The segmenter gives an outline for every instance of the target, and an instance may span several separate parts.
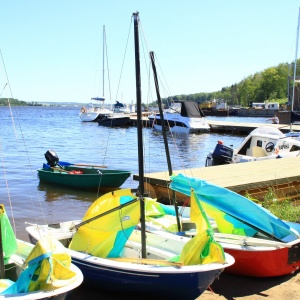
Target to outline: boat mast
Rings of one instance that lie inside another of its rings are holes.
[[[154,52],[152,51],[151,50],[150,55],[152,66],[156,91],[158,104],[160,113],[160,117],[161,121],[162,131],[164,142],[166,154],[167,162],[168,166],[169,176],[171,176],[173,172],[172,170],[172,166],[170,156],[169,148],[167,139],[166,132],[164,117],[162,107],[162,103],[159,90],[159,86],[158,82],[156,69],[154,56]],[[181,231],[181,229],[179,217],[178,212],[178,208],[175,191],[173,189],[172,192],[172,196],[175,209],[178,231]]]
[[[292,102],[291,105],[291,113],[293,110],[294,103],[295,91],[295,85],[296,75],[297,59],[298,47],[299,33],[300,15],[300,8],[299,6],[298,21],[297,32],[296,41],[296,45],[295,58],[294,67],[293,84]],[[292,131],[292,123],[291,121],[290,127],[290,131]]]
[[[134,21],[134,36],[135,58],[136,84],[136,94],[137,116],[137,128],[138,150],[138,154],[139,176],[139,186],[138,188],[140,201],[141,225],[141,232],[142,254],[142,258],[146,258],[146,246],[145,223],[145,214],[144,191],[144,172],[143,155],[143,151],[142,120],[141,92],[141,79],[140,64],[139,41],[139,31],[138,27],[139,17],[139,12],[133,13]]]
[[[105,25],[103,25],[103,50],[102,65],[103,68],[102,73],[102,85],[103,97],[104,99],[105,91],[104,81],[105,71],[104,67],[105,63],[105,42],[106,44],[105,35]]]

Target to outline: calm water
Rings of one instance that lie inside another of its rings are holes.
[[[100,196],[94,192],[90,192],[53,186],[48,184],[40,184],[38,179],[36,170],[45,162],[44,154],[49,149],[53,149],[61,160],[76,163],[83,163],[105,165],[110,168],[131,170],[135,175],[138,171],[137,154],[137,139],[136,128],[108,128],[99,126],[95,123],[86,123],[79,121],[79,108],[57,107],[12,107],[11,112],[8,107],[0,107],[0,143],[1,165],[0,193],[1,201],[5,206],[15,228],[18,238],[28,240],[25,228],[25,222],[34,223],[49,223],[82,218],[85,212],[92,202]],[[221,139],[227,144],[237,147],[244,137],[208,133],[206,134],[194,134],[169,137],[169,145],[173,170],[185,168],[201,167],[205,165],[206,154],[214,148],[217,141]],[[162,135],[147,127],[144,131],[145,165],[145,172],[155,172],[167,170],[167,166]],[[232,121],[259,122],[265,123],[266,118],[208,117],[208,119]],[[136,188],[138,183],[129,178],[122,187]],[[80,299],[80,291],[86,296],[86,288],[82,287],[73,299]],[[103,294],[101,299],[118,299],[118,295],[114,296]]]

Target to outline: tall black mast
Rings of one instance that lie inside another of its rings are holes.
[[[164,142],[165,148],[168,167],[169,175],[171,176],[173,172],[172,170],[172,166],[171,162],[170,155],[167,138],[164,117],[162,107],[162,103],[159,90],[159,86],[158,82],[156,69],[154,56],[154,52],[150,52],[150,55],[152,66],[154,77],[154,81],[156,90],[157,98],[160,114],[161,123]],[[178,212],[178,208],[175,191],[172,191],[172,196],[176,214],[177,223],[178,231],[180,231],[181,227]]]
[[[136,89],[137,121],[137,128],[138,150],[139,177],[139,189],[138,187],[140,200],[141,226],[141,232],[142,254],[142,258],[146,258],[146,246],[145,223],[145,214],[144,191],[144,171],[143,150],[142,119],[141,93],[141,79],[140,64],[139,41],[139,30],[138,26],[139,18],[139,13],[133,13],[134,21],[134,35],[135,57],[136,81]]]

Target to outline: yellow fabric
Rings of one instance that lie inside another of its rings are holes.
[[[234,228],[233,224],[225,220],[225,215],[226,214],[210,205],[203,202],[201,202],[202,205],[206,212],[210,217],[214,218],[215,222],[217,223],[218,231],[222,233],[228,233],[233,234],[234,230],[238,230]]]
[[[225,263],[225,257],[223,249],[218,243],[213,240],[213,231],[210,225],[206,214],[202,207],[200,202],[195,192],[191,189],[191,208],[190,217],[191,221],[196,224],[197,233],[189,242],[185,244],[180,255],[180,261],[185,265],[192,265],[214,263]]]
[[[171,232],[177,232],[178,228],[176,216],[170,215],[165,212],[161,206],[161,204],[157,202],[157,199],[147,198],[145,198],[145,218],[147,222],[151,222],[153,225],[157,225],[161,226],[164,230]]]
[[[70,255],[66,253],[66,250],[61,243],[52,239],[48,238],[43,239],[38,241],[36,245],[32,250],[28,256],[25,261],[25,265],[30,265],[32,264],[41,257],[45,257],[40,264],[36,269],[32,278],[29,285],[29,291],[44,290],[51,290],[54,288],[58,288],[67,285],[72,282],[76,279],[76,273],[70,270],[69,268],[71,264],[71,259]],[[50,253],[50,257],[48,256]]]
[[[5,290],[13,284],[14,282],[8,279],[0,279],[0,293]]]
[[[244,228],[240,227],[243,224],[238,225],[239,223],[240,222],[236,222],[236,224],[234,224],[226,220],[226,215],[225,213],[206,203],[202,202],[201,203],[206,213],[215,220],[216,224],[217,224],[218,230],[221,233],[225,233],[238,235],[245,236],[247,235]]]
[[[108,257],[108,256],[114,247],[117,235],[122,238],[127,240],[128,237],[125,230],[138,224],[140,220],[140,203],[138,201],[130,205],[117,210],[84,225],[80,227],[74,235],[70,244],[69,248],[76,251],[83,251],[98,257]],[[87,211],[82,221],[87,220],[114,208],[120,206],[120,197],[130,197],[134,200],[135,196],[131,192],[129,188],[124,190],[120,190],[108,193],[97,199]],[[124,235],[123,237],[119,235]]]

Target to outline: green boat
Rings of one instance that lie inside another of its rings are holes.
[[[43,165],[43,168],[37,170],[40,181],[44,182],[57,184],[71,187],[88,189],[111,188],[119,188],[130,176],[132,171],[124,170],[114,170],[108,169],[104,166],[89,165],[81,164],[75,164],[59,161],[59,160],[56,154],[52,149],[46,152],[45,156],[48,163]]]

